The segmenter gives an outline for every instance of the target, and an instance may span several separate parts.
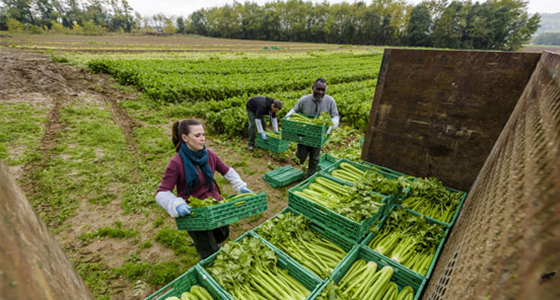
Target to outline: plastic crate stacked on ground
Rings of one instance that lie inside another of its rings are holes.
[[[234,200],[230,202],[199,208],[193,209],[190,215],[182,217],[175,218],[177,226],[179,230],[208,230],[217,228],[226,225],[262,212],[266,211],[267,207],[266,197],[266,193],[260,193],[254,196],[245,197]]]
[[[350,252],[339,266],[334,270],[332,278],[330,278],[323,283],[322,288],[323,289],[327,287],[331,281],[338,283],[348,271],[354,262],[360,259],[367,261],[365,262],[372,261],[377,264],[377,270],[379,270],[386,266],[392,267],[394,272],[390,280],[398,285],[399,292],[406,286],[410,286],[414,291],[414,300],[420,299],[421,295],[426,283],[426,279],[411,271],[406,269],[392,261],[378,256],[375,252],[368,248],[363,246],[360,246],[355,248]],[[315,296],[315,300],[322,292],[318,291]]]
[[[287,270],[289,275],[295,279],[311,292],[306,299],[311,299],[312,296],[316,294],[321,287],[323,281],[312,273],[302,267],[295,261],[278,250],[274,247],[270,247],[270,244],[264,240],[252,231],[248,231],[235,240],[238,242],[247,237],[257,238],[262,241],[265,245],[273,250],[278,258],[277,265],[282,269]],[[216,285],[222,289],[224,294],[228,300],[233,300],[234,298],[224,289],[217,282],[208,272],[205,268],[212,265],[217,256],[221,252],[217,252],[204,260],[200,261],[198,265],[204,275],[211,279]]]
[[[351,165],[357,168],[362,171],[376,172],[389,179],[398,180],[400,177],[380,170],[379,169],[375,169],[365,165],[345,159],[340,159],[335,163],[323,170],[323,172],[332,176],[331,173],[335,170],[339,169],[342,163],[346,163]],[[389,197],[389,205],[384,208],[388,210],[392,204],[396,203],[397,199],[401,196],[406,194],[408,192],[409,188],[404,189],[400,188],[399,189],[397,194],[385,195]],[[345,182],[347,181],[341,180]],[[378,191],[373,191],[376,192]]]
[[[318,125],[299,122],[294,121],[290,121],[289,118],[283,118],[282,121],[282,139],[300,144],[321,148],[327,141],[330,137],[326,134],[327,130],[327,125]]]
[[[198,285],[206,289],[215,300],[224,300],[228,299],[223,289],[212,279],[203,272],[198,265],[194,265],[191,269],[168,284],[144,300],[164,300],[169,297],[176,297],[181,298],[182,293],[190,290],[193,285]]]
[[[296,169],[289,165],[284,166],[268,172],[262,178],[273,187],[276,188],[282,187],[290,184],[301,179],[303,175],[303,171]]]
[[[377,235],[379,231],[371,232],[368,235],[362,242],[361,245],[370,249],[372,253],[380,258],[391,262],[406,270],[424,278],[429,279],[434,269],[440,254],[442,250],[446,240],[449,235],[450,227],[447,227],[423,216],[427,223],[428,222],[435,223],[441,226],[445,227],[445,236],[441,240],[436,251],[426,275],[419,274],[405,267],[399,263],[394,261],[387,257],[379,253],[368,247],[368,245],[371,241]],[[396,209],[402,209],[410,213],[414,213],[399,205],[394,205],[391,210]],[[421,215],[416,213],[416,215]],[[380,230],[383,228],[381,226]]]
[[[388,210],[385,206],[390,205],[388,196],[378,195],[383,197],[382,203],[385,204],[380,208],[378,213],[374,214],[370,217],[365,219],[360,222],[357,222],[339,214],[334,212],[327,208],[317,203],[295,194],[295,191],[302,191],[307,188],[310,184],[314,182],[317,177],[324,177],[328,179],[344,185],[351,186],[351,184],[346,182],[341,181],[323,172],[319,172],[314,175],[303,182],[290,189],[288,195],[288,207],[302,214],[316,223],[354,241],[361,241],[369,230],[376,222],[380,222],[383,218],[384,212]]]
[[[409,211],[414,214],[419,215],[436,223],[446,226],[451,227],[453,226],[461,208],[467,196],[467,193],[465,192],[454,189],[453,188],[445,187],[446,190],[456,193],[462,193],[463,195],[460,202],[456,208],[453,214],[453,216],[450,222],[448,223],[426,216],[418,212],[408,208],[402,205],[400,205],[406,198],[407,195],[408,197],[408,191],[406,196],[405,197],[401,197],[396,203],[398,204]]]
[[[263,149],[268,150],[275,153],[281,153],[289,149],[289,141],[284,140],[282,139],[278,139],[269,135],[267,135],[267,140],[263,140],[260,135],[261,134],[257,134],[256,146]]]
[[[338,161],[339,159],[327,153],[323,153],[325,154],[321,155],[319,164],[317,168],[318,171],[321,171],[327,168]]]
[[[358,241],[354,241],[342,236],[334,231],[330,230],[312,222],[311,230],[321,233],[322,237],[338,246],[348,253],[355,247],[359,245]],[[270,248],[277,249],[281,253],[291,258],[300,264],[302,268],[305,268],[300,262],[299,258],[292,257],[267,240],[258,233],[260,227],[266,223],[266,222],[253,229],[254,234],[260,237]],[[288,207],[267,221],[268,222],[275,218],[278,215],[290,212],[295,215],[301,215],[300,213]],[[306,268],[310,272],[319,277],[319,275]]]

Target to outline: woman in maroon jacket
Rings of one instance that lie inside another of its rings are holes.
[[[217,171],[225,177],[232,185],[235,192],[251,193],[236,171],[227,165],[212,151],[206,148],[204,128],[200,122],[194,119],[187,119],[173,123],[172,140],[177,152],[168,165],[156,194],[156,201],[161,206],[173,217],[184,216],[190,214],[190,207],[185,200],[192,196],[202,200],[211,197],[218,200],[222,200],[221,193],[217,184],[214,179],[214,173]],[[227,225],[216,229],[203,231],[188,231],[201,258],[203,259],[218,251],[222,242],[229,236],[229,227]],[[177,197],[172,191],[177,187]]]

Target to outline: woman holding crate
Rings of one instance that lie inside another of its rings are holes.
[[[172,141],[177,152],[168,164],[155,198],[158,204],[168,212],[170,216],[175,218],[181,216],[189,215],[191,208],[185,200],[192,196],[201,200],[211,197],[217,200],[222,200],[221,193],[219,187],[214,179],[214,173],[217,171],[225,177],[232,185],[235,192],[252,193],[235,170],[227,165],[212,151],[205,147],[205,132],[201,123],[194,119],[187,119],[173,123],[172,134]],[[201,231],[188,231],[201,258],[204,259],[219,250],[221,244],[229,235],[229,225],[211,230]],[[173,192],[175,187],[177,191],[177,196]]]

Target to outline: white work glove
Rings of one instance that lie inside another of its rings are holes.
[[[334,127],[329,127],[327,130],[326,134],[329,135],[333,128]]]

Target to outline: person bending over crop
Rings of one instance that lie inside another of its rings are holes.
[[[326,112],[330,114],[333,125],[327,129],[327,135],[334,129],[338,127],[340,118],[334,98],[325,94],[327,85],[326,81],[322,78],[318,78],[314,83],[312,87],[313,92],[312,94],[301,97],[292,109],[287,113],[286,117],[288,117],[294,113],[298,113],[307,115],[318,116],[323,112]],[[298,144],[297,147],[296,157],[298,158],[300,164],[304,162],[309,155],[309,159],[307,177],[312,176],[316,171],[320,158],[321,148]]]
[[[267,139],[264,129],[266,128],[266,123],[262,115],[269,115],[271,119],[271,124],[276,134],[278,134],[278,123],[276,114],[282,107],[282,102],[268,97],[258,96],[249,99],[246,104],[246,108],[249,120],[248,128],[249,150],[253,150],[255,145],[255,140],[256,132],[257,130],[263,140]]]
[[[185,200],[192,196],[201,200],[211,197],[217,200],[222,200],[220,189],[214,179],[214,173],[217,171],[225,177],[232,185],[235,192],[252,193],[235,170],[227,165],[212,151],[205,147],[205,132],[201,123],[193,118],[174,122],[172,129],[172,141],[177,152],[168,164],[161,182],[155,196],[157,203],[168,212],[170,216],[175,218],[181,216],[189,215],[191,207]],[[221,244],[229,235],[229,225],[211,230],[201,231],[188,231],[194,242],[195,247],[202,260],[219,250]],[[177,196],[172,192],[176,186]]]

